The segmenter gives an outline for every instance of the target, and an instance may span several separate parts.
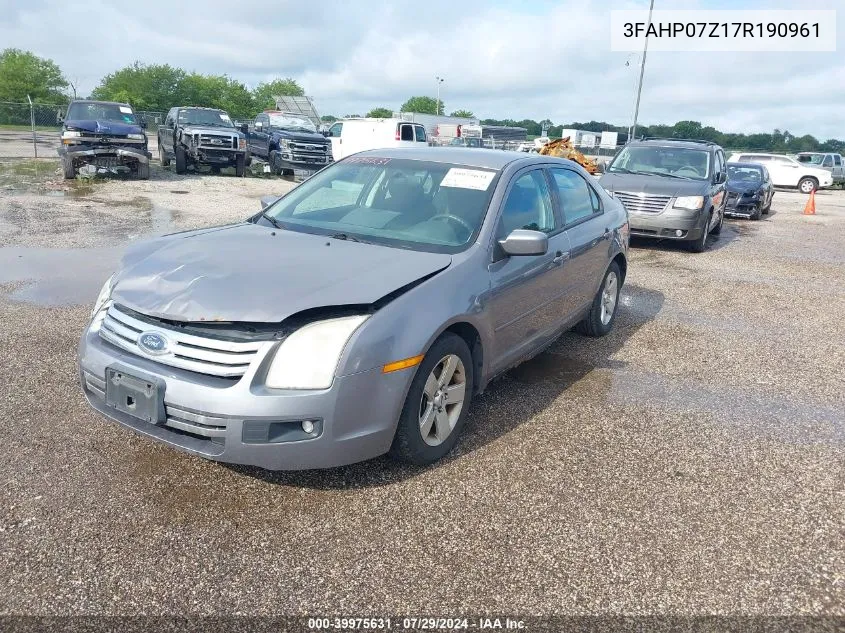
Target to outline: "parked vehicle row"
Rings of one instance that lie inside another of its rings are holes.
[[[282,197],[264,202],[261,211],[239,224],[172,234],[132,245],[98,296],[78,349],[80,383],[91,406],[127,428],[207,459],[281,469],[332,467],[387,454],[417,464],[429,464],[445,456],[459,439],[472,400],[495,376],[538,353],[573,325],[586,336],[601,337],[612,329],[628,267],[629,224],[625,208],[576,163],[555,157],[481,149],[441,148],[423,146],[365,151],[331,164]]]

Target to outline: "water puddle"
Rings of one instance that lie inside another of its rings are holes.
[[[124,247],[116,247],[81,249],[62,249],[19,247],[2,247],[0,251],[0,284],[23,284],[7,295],[8,299],[45,306],[88,305],[93,303],[104,282],[116,269]]]

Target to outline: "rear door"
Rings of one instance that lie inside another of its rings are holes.
[[[832,172],[835,182],[845,180],[845,166],[843,166],[842,156],[839,154],[833,154],[833,170]]]
[[[410,123],[397,123],[397,135],[398,139],[395,144],[399,146],[413,146],[416,144],[415,137],[415,125]]]
[[[425,128],[421,125],[415,125],[414,128],[415,138],[415,142],[420,143],[427,145],[428,141]]]
[[[257,115],[254,122],[253,129],[250,135],[250,152],[264,158],[269,158],[268,144],[269,134],[269,115],[262,113]]]
[[[798,182],[803,171],[798,163],[792,161],[785,157],[777,156],[771,156],[765,164],[769,170],[775,185],[792,187],[797,186]]]
[[[564,225],[570,248],[569,260],[565,265],[565,284],[570,291],[563,309],[570,313],[579,312],[592,301],[598,289],[609,261],[610,240],[612,233],[599,196],[588,181],[574,170],[564,167],[549,169],[563,217]]]
[[[542,167],[532,167],[520,171],[511,179],[497,221],[495,239],[491,249],[491,263],[489,267],[491,286],[489,308],[495,333],[492,354],[493,371],[505,368],[530,352],[561,324],[565,316],[561,312],[559,301],[565,290],[561,282],[561,266],[569,250],[568,238],[556,214],[549,184]],[[506,256],[498,245],[511,231],[524,228],[542,231],[549,235],[549,247],[547,253],[537,256]]]

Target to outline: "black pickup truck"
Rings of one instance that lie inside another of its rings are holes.
[[[142,179],[148,179],[150,175],[148,144],[144,121],[136,116],[131,106],[124,103],[84,100],[74,100],[69,104],[66,114],[62,119],[61,144],[57,150],[61,160],[64,177],[68,179],[74,178],[78,169],[87,165],[113,172],[133,173]]]
[[[274,173],[289,175],[296,171],[314,173],[332,162],[332,158],[330,141],[317,131],[315,125],[307,118],[301,115],[276,111],[267,111],[259,114],[251,124],[243,124],[241,129],[248,138],[249,150],[251,154],[267,161]]]
[[[164,124],[158,128],[158,138],[159,155],[162,165],[167,167],[173,159],[177,174],[185,174],[188,166],[209,165],[214,173],[218,173],[222,167],[234,167],[237,176],[243,176],[249,160],[245,137],[234,125],[226,112],[220,109],[197,107],[174,107],[168,112]]]

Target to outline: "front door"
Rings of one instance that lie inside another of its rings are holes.
[[[542,168],[534,168],[518,173],[511,182],[498,220],[489,269],[491,280],[489,307],[495,335],[492,363],[495,372],[506,367],[528,353],[556,328],[562,317],[556,302],[561,293],[561,266],[569,251],[568,239],[555,214],[549,186]],[[545,254],[536,256],[506,256],[497,243],[515,229],[528,229],[542,231],[549,234],[549,248]]]

